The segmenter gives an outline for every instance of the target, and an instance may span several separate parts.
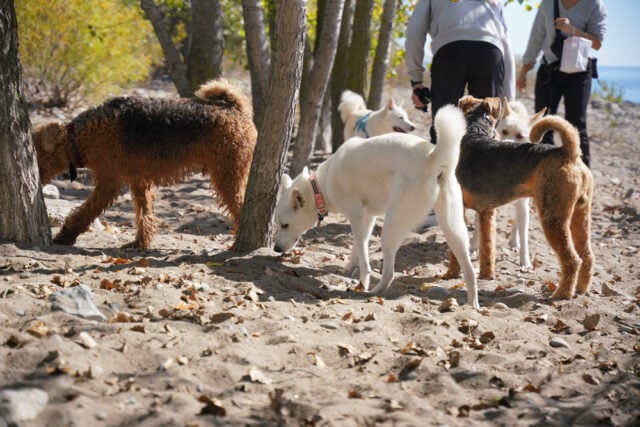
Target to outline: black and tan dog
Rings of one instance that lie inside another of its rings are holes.
[[[477,99],[466,95],[458,104],[467,117],[468,129],[461,145],[461,153],[456,175],[462,187],[464,206],[477,211],[480,219],[480,245],[479,249],[480,269],[479,278],[490,279],[495,277],[495,208],[520,198],[531,197],[537,209],[547,241],[555,252],[560,264],[560,282],[552,298],[571,298],[576,291],[583,293],[587,291],[592,280],[593,258],[590,242],[591,208],[593,188],[593,178],[589,168],[581,161],[578,131],[565,120],[557,116],[546,116],[536,123],[530,131],[530,141],[539,141],[545,132],[553,130],[559,133],[563,146],[530,143],[518,144],[497,141],[492,138],[495,126],[503,111],[500,98]],[[450,253],[450,262],[446,277],[456,277],[459,273],[458,263]]]
[[[34,136],[41,181],[45,183],[67,169],[74,178],[76,168],[85,167],[91,170],[95,188],[86,201],[69,215],[54,240],[58,244],[72,245],[80,233],[87,230],[92,221],[114,202],[123,186],[130,186],[136,213],[137,234],[134,242],[126,246],[148,249],[156,232],[156,220],[154,216],[152,187],[156,185],[171,185],[193,172],[200,172],[209,176],[212,188],[220,199],[220,205],[229,212],[237,228],[257,135],[252,118],[251,104],[247,98],[225,80],[213,80],[201,86],[193,99],[145,98],[116,98],[80,114],[68,123],[49,123],[35,129]]]

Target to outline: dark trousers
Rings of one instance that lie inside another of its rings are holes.
[[[497,47],[487,42],[471,41],[457,41],[445,45],[439,49],[433,59],[431,67],[431,87],[432,119],[440,107],[449,104],[457,105],[458,101],[465,93],[465,89],[468,84],[468,93],[476,98],[495,97],[502,97],[502,89],[505,71],[503,55]],[[431,142],[436,143],[435,128],[430,126]]]
[[[582,153],[582,159],[586,165],[590,166],[590,155],[586,116],[590,97],[593,72],[593,61],[589,60],[587,71],[568,74],[559,71],[559,63],[543,64],[538,69],[535,87],[535,112],[547,106],[547,114],[556,114],[561,98],[564,97],[565,119],[578,129],[580,137],[580,146]],[[547,132],[543,138],[543,143],[553,144],[553,132]]]

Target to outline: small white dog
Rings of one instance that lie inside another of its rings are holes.
[[[344,125],[344,141],[354,136],[366,138],[392,132],[408,133],[415,130],[415,125],[409,120],[407,112],[403,108],[399,106],[391,99],[387,102],[386,106],[376,111],[368,110],[362,96],[352,91],[346,90],[341,94],[341,101],[338,107]]]
[[[383,258],[383,268],[380,281],[371,292],[380,293],[388,289],[393,279],[395,256],[402,241],[432,207],[435,211],[449,246],[460,262],[467,288],[467,302],[474,307],[478,307],[476,276],[468,252],[468,237],[464,221],[461,189],[455,175],[461,139],[466,132],[466,121],[460,109],[451,105],[441,108],[435,119],[435,127],[439,136],[439,143],[435,147],[427,141],[416,136],[399,133],[390,133],[367,139],[357,137],[349,139],[331,156],[319,166],[315,175],[310,175],[307,168],[293,180],[287,175],[283,175],[275,212],[275,221],[278,229],[273,250],[284,253],[290,251],[304,232],[313,226],[329,212],[341,213],[350,221],[354,239],[351,258],[344,271],[349,275],[358,266],[360,283],[368,290],[371,272],[369,263],[368,242],[377,216],[386,216],[381,238]]]
[[[503,141],[511,141],[517,143],[521,143],[528,142],[529,132],[533,125],[543,117],[546,110],[546,108],[532,115],[529,115],[524,105],[519,101],[514,101],[508,102],[506,98],[504,99],[505,111],[503,116],[496,128],[497,138]],[[528,269],[532,268],[529,252],[528,243],[529,213],[530,214],[530,198],[523,198],[513,202],[516,211],[515,220],[512,226],[511,236],[509,242],[509,246],[513,249],[519,251],[520,261],[520,267]],[[471,247],[473,251],[477,250],[478,234],[474,232],[471,243]]]

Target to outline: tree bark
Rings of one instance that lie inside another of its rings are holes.
[[[330,81],[331,97],[331,125],[332,147],[334,153],[344,141],[343,136],[343,131],[344,125],[342,122],[339,111],[337,110],[342,92],[347,88],[348,65],[351,34],[351,20],[352,22],[351,0],[346,0],[344,5],[337,51],[332,72]]]
[[[175,85],[180,96],[185,97],[189,97],[193,94],[194,89],[188,77],[187,68],[183,62],[178,51],[173,42],[169,33],[165,27],[163,22],[162,13],[153,0],[141,0],[141,7],[151,22],[164,54],[168,73]]]
[[[224,24],[220,0],[191,0],[192,24],[192,41],[188,56],[187,69],[187,74],[192,88],[197,88],[208,80],[219,77],[222,73],[221,69],[224,50]]]
[[[22,89],[22,70],[18,54],[18,29],[13,0],[0,0],[0,64],[4,64],[0,70],[0,239],[16,242],[49,245],[51,241],[51,232],[48,224],[46,209],[40,183],[36,157],[30,134],[30,122],[27,110],[27,105]]]
[[[380,108],[384,86],[384,82],[389,63],[391,38],[393,29],[393,24],[397,6],[397,0],[384,0],[383,11],[376,50],[372,69],[369,96],[367,102],[367,107],[372,110],[376,110]]]
[[[293,176],[300,173],[314,151],[323,101],[334,60],[337,47],[343,8],[345,0],[327,0],[324,19],[322,20],[324,24],[319,33],[320,40],[308,78],[300,97],[300,119],[294,152],[291,163],[290,171]]]
[[[267,92],[270,75],[270,71],[271,65],[269,55],[269,48],[267,43],[266,34],[264,11],[261,4],[261,0],[242,0],[243,13],[245,32],[247,54],[251,80],[253,111],[254,109],[254,122],[258,129],[265,109]]]
[[[349,64],[348,68],[349,74],[347,85],[349,89],[366,97],[365,89],[367,85],[368,65],[368,61],[370,45],[370,30],[373,5],[373,0],[360,0],[356,2],[356,8],[354,14],[354,18],[352,36],[350,47]]]
[[[259,139],[255,150],[243,207],[241,212],[240,225],[234,249],[240,252],[248,252],[266,246],[271,246],[272,218],[277,200],[277,195],[291,137],[295,117],[296,95],[300,85],[304,43],[306,32],[306,0],[289,0],[278,3],[275,20],[272,68],[267,95],[269,102],[269,108],[258,128]]]

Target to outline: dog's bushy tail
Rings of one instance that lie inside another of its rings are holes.
[[[238,88],[228,81],[224,79],[214,79],[202,84],[199,89],[194,93],[196,97],[209,104],[227,108],[236,108],[242,112],[251,114],[252,108],[250,101]]]
[[[457,165],[460,151],[460,143],[466,132],[466,120],[462,110],[453,105],[447,105],[440,108],[436,114],[434,121],[438,142],[429,160],[434,162],[432,166],[438,168],[445,169],[445,171],[453,173]]]
[[[346,90],[342,93],[340,102],[337,108],[340,113],[343,123],[345,123],[350,116],[367,110],[366,105],[362,96],[350,90]]]
[[[544,134],[545,133],[550,130],[557,131],[560,135],[564,150],[571,161],[578,159],[581,155],[579,134],[576,128],[567,121],[561,117],[556,115],[548,115],[541,119],[531,128],[529,137],[531,142],[539,142]]]

